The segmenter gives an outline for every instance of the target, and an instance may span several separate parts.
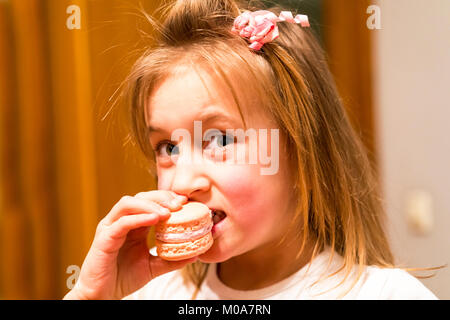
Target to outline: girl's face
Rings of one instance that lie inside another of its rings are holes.
[[[202,73],[202,78],[194,71],[188,70],[183,73],[171,76],[156,87],[149,101],[147,123],[150,129],[150,142],[155,151],[157,163],[158,189],[169,190],[188,196],[189,200],[203,202],[216,213],[215,224],[212,230],[214,243],[210,250],[199,257],[202,262],[221,262],[248,252],[270,254],[267,248],[279,240],[291,220],[294,207],[293,200],[292,177],[288,169],[287,152],[279,129],[279,139],[270,130],[280,128],[255,105],[249,105],[243,110],[247,128],[245,129],[237,107],[228,91],[217,85],[207,73]],[[252,130],[260,139],[264,132],[259,129],[267,129],[267,143],[258,143],[257,150],[250,148],[250,139],[238,141],[232,136],[226,134],[226,129]],[[225,152],[233,147],[245,148],[247,160],[239,163]],[[193,141],[199,130],[199,123],[193,121],[201,121],[202,134],[215,129],[220,130],[199,144]],[[269,167],[268,163],[261,164],[261,154],[271,157],[272,167],[279,166],[274,174],[262,174],[263,169]],[[172,135],[175,132],[189,133],[192,140],[186,135],[174,142]],[[256,164],[247,159],[252,152],[255,157],[255,151],[259,153]],[[207,80],[208,88],[204,86],[202,79]]]

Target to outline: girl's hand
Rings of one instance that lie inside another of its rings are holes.
[[[163,274],[180,268],[197,260],[195,258],[174,262],[165,261],[160,258],[150,255],[146,239],[150,227],[162,220],[168,219],[170,215],[170,210],[177,210],[183,203],[187,202],[187,198],[169,191],[157,190],[156,191],[144,192],[138,194],[133,197],[129,196],[124,196],[100,222],[97,227],[95,237],[88,253],[83,263],[78,280],[73,289],[63,298],[68,299],[121,299],[137,290],[156,277]]]

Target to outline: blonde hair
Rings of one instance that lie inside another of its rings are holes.
[[[242,115],[242,110],[236,83],[245,83],[248,93],[261,98],[262,107],[275,119],[286,137],[287,149],[292,151],[291,161],[298,201],[292,228],[303,226],[302,250],[309,239],[315,239],[314,258],[326,245],[343,257],[343,265],[338,271],[345,270],[345,280],[355,266],[359,267],[358,280],[366,264],[392,268],[394,263],[383,225],[384,211],[377,181],[363,144],[351,126],[329,70],[324,52],[316,39],[313,30],[289,23],[279,23],[280,35],[275,41],[265,44],[259,52],[252,52],[246,40],[229,32],[235,19],[244,9],[255,10],[264,7],[245,5],[232,0],[184,0],[170,2],[164,9],[166,13],[162,24],[147,16],[158,33],[155,44],[136,63],[127,80],[133,137],[148,158],[153,161],[154,156],[148,141],[148,134],[145,122],[147,102],[155,86],[177,70],[177,65],[190,64],[195,67],[208,68],[229,88]],[[184,268],[185,279],[199,288],[205,276],[207,265],[198,262]],[[278,14],[283,9],[278,6],[268,9]]]

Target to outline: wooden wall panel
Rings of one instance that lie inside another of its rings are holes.
[[[330,68],[336,80],[339,92],[344,100],[353,125],[357,130],[366,146],[371,160],[376,165],[377,159],[375,147],[374,118],[372,92],[372,59],[371,55],[372,35],[373,31],[369,30],[366,25],[366,21],[369,16],[366,12],[367,8],[371,3],[367,0],[350,1],[344,0],[323,0],[323,31],[326,50],[330,58]]]
[[[20,193],[27,218],[27,223],[23,235],[27,237],[30,250],[29,263],[32,281],[28,284],[32,287],[32,297],[48,298],[52,296],[55,283],[54,273],[55,269],[55,254],[54,219],[55,213],[53,203],[52,159],[51,120],[49,116],[49,89],[47,85],[49,77],[46,61],[45,34],[43,28],[41,0],[25,0],[23,1],[12,1],[12,19],[14,28],[17,90],[18,138],[19,157],[18,162]]]
[[[93,131],[89,50],[89,37],[86,26],[87,22],[85,1],[51,1],[46,8],[48,25],[49,45],[52,78],[51,82],[55,140],[55,168],[57,191],[56,201],[57,205],[59,240],[58,254],[59,260],[57,273],[59,292],[63,294],[68,291],[64,279],[68,277],[66,270],[68,266],[73,265],[81,266],[84,258],[90,246],[97,222],[97,180],[95,164],[95,149]],[[66,26],[67,15],[66,8],[74,4],[80,6],[82,21],[80,30],[69,30]]]
[[[154,189],[156,184],[146,170],[144,159],[137,149],[124,145],[128,132],[126,107],[120,101],[108,112],[114,103],[111,99],[137,56],[128,54],[140,45],[137,18],[141,1],[103,0],[9,0],[0,2],[0,103],[0,178],[0,298],[61,298],[68,290],[66,281],[70,275],[65,272],[70,265],[81,266],[94,236],[97,223],[123,195]],[[77,5],[81,10],[81,29],[69,30],[66,25],[68,5]],[[150,11],[159,6],[160,1],[144,2],[143,7]]]
[[[16,106],[16,87],[13,28],[11,18],[11,8],[9,2],[0,2],[0,125],[0,256],[0,299],[14,299],[31,297],[31,289],[29,285],[29,271],[27,243],[27,235],[25,211],[20,198],[19,167],[17,162],[18,156],[18,134]]]

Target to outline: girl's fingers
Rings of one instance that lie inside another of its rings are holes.
[[[148,213],[155,213],[160,215],[165,218],[168,218],[170,211],[157,203],[129,196],[124,196],[117,202],[108,214],[103,220],[103,224],[107,226],[113,224],[117,220],[123,216],[128,215],[132,215]]]
[[[164,260],[159,257],[151,256],[150,254],[149,260],[150,270],[149,270],[151,278],[152,280],[156,277],[171,271],[173,271],[181,268],[188,264],[195,262],[198,258],[199,257],[194,257],[192,258],[179,261],[168,261]]]
[[[125,215],[118,219],[112,224],[108,226],[104,226],[101,233],[98,237],[96,242],[96,246],[104,252],[111,253],[117,252],[122,246],[126,239],[129,232],[140,228],[154,226],[160,219],[160,215],[153,213],[147,214]]]
[[[125,196],[120,199],[98,225],[96,235],[99,239],[95,242],[99,247],[113,251],[118,250],[125,240],[128,233],[132,230],[144,227],[155,225],[158,221],[168,219],[170,215],[170,210],[175,210],[188,200],[185,196],[180,196],[173,192],[161,190],[155,190],[148,192],[142,192],[133,197],[131,196]],[[110,241],[112,240],[120,240],[118,241]]]
[[[149,201],[153,201],[172,210],[175,210],[181,207],[181,205],[187,202],[187,197],[182,195],[177,194],[173,191],[161,190],[154,190],[147,192],[141,192],[135,195],[136,198],[138,198]]]
[[[125,238],[129,231],[133,230],[138,228],[151,226],[156,224],[159,220],[159,215],[154,213],[149,214],[129,215],[120,217],[117,221],[112,224],[109,229],[109,234],[110,238],[115,239],[120,239]]]

